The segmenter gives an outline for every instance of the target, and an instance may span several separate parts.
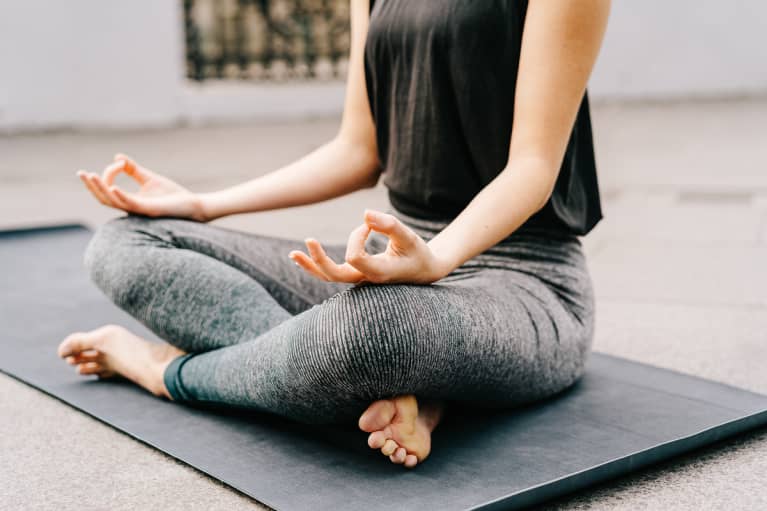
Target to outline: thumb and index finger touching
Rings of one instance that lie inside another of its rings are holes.
[[[399,246],[407,248],[414,243],[412,232],[394,216],[366,208],[364,215],[364,223],[359,226],[352,231],[347,242],[346,261],[359,268],[369,266],[371,258],[365,248],[366,241],[371,231],[376,231],[385,235],[391,239]]]
[[[114,158],[114,162],[107,167],[101,174],[88,172],[84,170],[77,170],[77,175],[96,198],[105,205],[119,209],[141,213],[144,208],[134,195],[123,191],[113,183],[116,177],[122,171],[142,185],[151,178],[151,173],[139,166],[131,159],[122,153],[118,153]]]
[[[124,172],[135,180],[142,186],[150,177],[147,171],[138,165],[130,158],[126,154],[119,153],[114,156],[114,162],[107,167],[102,174],[102,178],[107,186],[111,186],[119,173]]]
[[[392,215],[369,209],[364,213],[364,223],[351,232],[347,243],[346,262],[375,282],[386,277],[391,270],[392,261],[382,255],[369,255],[365,249],[365,243],[371,231],[376,231],[385,235],[398,247],[407,250],[415,246],[417,235],[398,219]]]
[[[364,216],[366,224],[373,230],[384,234],[402,248],[407,249],[415,245],[417,236],[413,231],[394,216],[389,214],[373,210],[367,209]]]

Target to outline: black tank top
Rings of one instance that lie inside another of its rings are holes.
[[[392,206],[408,215],[432,219],[451,219],[458,215],[479,191],[501,172],[507,163],[514,110],[514,95],[527,2],[518,0],[371,0],[370,20],[364,55],[367,92],[375,124],[379,156],[383,170],[383,178]],[[602,218],[593,147],[588,97],[584,94],[552,195],[543,209],[532,216],[524,225],[583,235]]]

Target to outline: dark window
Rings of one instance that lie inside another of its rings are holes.
[[[200,81],[212,78],[263,81],[321,79],[339,79],[345,76],[349,49],[349,0],[184,0],[187,74],[189,78]]]

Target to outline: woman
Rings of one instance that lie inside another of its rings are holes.
[[[194,193],[121,155],[100,175],[79,170],[78,176],[101,203],[130,213],[105,224],[89,243],[84,260],[95,283],[115,302],[168,342],[154,345],[115,325],[69,335],[61,344],[58,353],[83,374],[122,375],[155,394],[176,401],[248,407],[311,423],[338,423],[357,420],[369,443],[395,463],[411,468],[429,456],[431,435],[450,401],[490,407],[509,407],[550,396],[570,386],[581,374],[591,344],[594,312],[591,284],[578,236],[587,233],[601,217],[585,87],[603,37],[610,0],[482,1],[351,0],[352,44],[343,119],[337,137],[312,153],[263,177],[214,193]],[[215,227],[205,222],[227,215],[315,203],[375,185],[382,173],[391,203],[388,213],[366,210],[363,223],[352,232],[346,245],[322,246],[316,239],[306,239],[307,254],[299,242]],[[139,193],[128,193],[112,182],[123,171],[142,185]]]

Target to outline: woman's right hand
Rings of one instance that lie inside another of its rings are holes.
[[[102,204],[128,212],[152,217],[165,216],[193,219],[202,222],[208,221],[201,198],[197,195],[168,178],[140,166],[123,154],[117,154],[114,158],[114,162],[105,169],[101,175],[81,170],[76,173],[89,190]],[[114,185],[114,179],[120,172],[124,172],[139,184],[141,189],[136,193],[130,193]]]

